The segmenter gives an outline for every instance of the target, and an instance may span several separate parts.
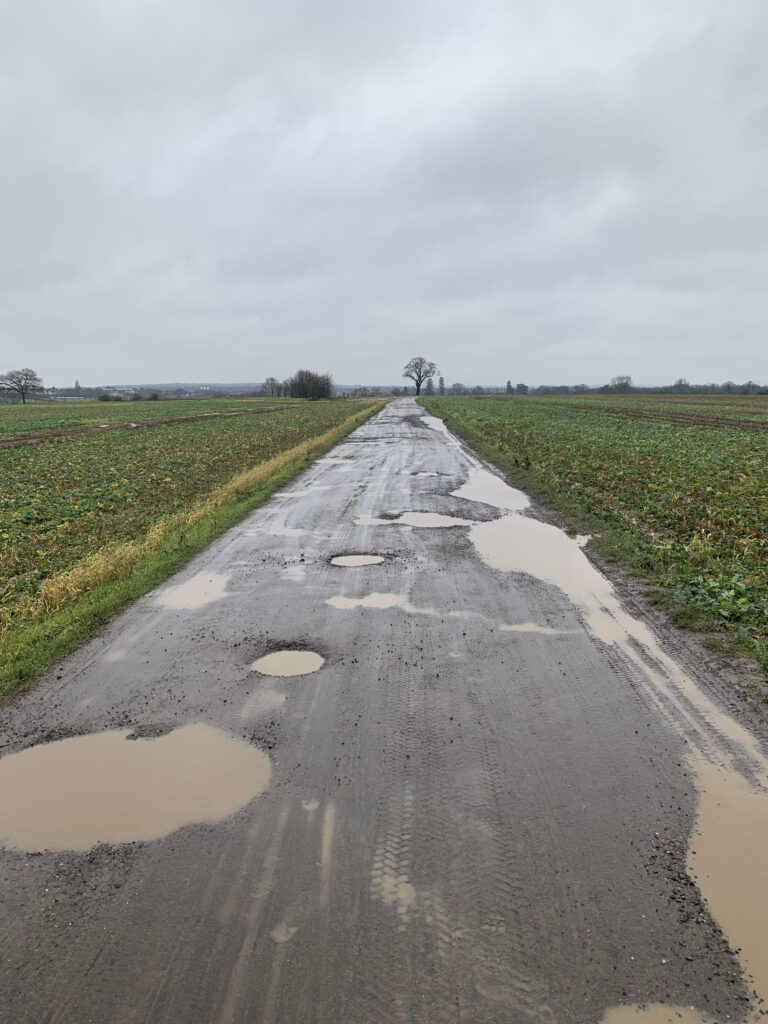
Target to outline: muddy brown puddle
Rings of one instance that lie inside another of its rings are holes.
[[[281,650],[261,657],[252,664],[252,669],[264,675],[285,677],[306,675],[318,671],[324,663],[325,658],[314,652],[299,650]]]
[[[220,821],[242,808],[267,787],[271,770],[268,756],[256,748],[213,727],[198,723],[190,725],[153,739],[129,739],[130,730],[108,731],[35,746],[0,759],[0,839],[5,845],[27,852],[50,850],[85,851],[100,843],[114,844],[158,839],[187,824]]]

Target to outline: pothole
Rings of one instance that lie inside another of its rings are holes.
[[[57,851],[85,851],[101,843],[115,844],[159,839],[185,825],[222,820],[242,808],[267,787],[271,771],[269,758],[262,751],[213,727],[197,723],[154,738],[144,738],[128,730],[107,731],[36,746],[0,759],[0,839],[6,845],[26,852]]]
[[[473,526],[473,521],[438,513],[422,512],[405,512],[401,514],[394,513],[390,518],[379,517],[368,515],[361,515],[354,520],[355,525],[362,526],[393,525],[404,525],[419,528],[446,528],[458,526]]]
[[[360,554],[356,555],[345,555],[332,557],[330,561],[333,565],[345,567],[354,567],[380,564],[384,562],[384,557],[375,555],[365,554]]]
[[[318,671],[324,663],[325,659],[315,652],[299,650],[280,650],[264,656],[255,661],[251,667],[256,671],[264,675],[285,677],[305,675]]]

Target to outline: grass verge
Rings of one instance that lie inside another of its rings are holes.
[[[19,691],[93,635],[130,602],[150,591],[213,541],[268,499],[271,495],[383,407],[380,401],[347,418],[338,426],[240,474],[186,510],[159,519],[141,540],[110,545],[89,555],[71,569],[51,577],[28,604],[23,622],[5,633],[0,661],[0,698]]]

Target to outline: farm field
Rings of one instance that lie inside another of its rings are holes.
[[[141,424],[152,420],[232,413],[261,411],[278,406],[297,404],[301,400],[278,398],[235,399],[218,398],[214,399],[180,399],[136,402],[128,401],[113,402],[81,401],[29,402],[23,405],[0,403],[0,439],[42,431],[108,426],[133,423]]]
[[[90,432],[79,436],[51,438],[0,451],[0,634],[10,650],[14,634],[71,604],[95,588],[128,573],[137,561],[154,553],[172,531],[181,533],[223,508],[244,500],[259,487],[266,496],[273,476],[284,474],[289,464],[306,464],[307,457],[349,430],[380,404],[353,400],[315,403],[297,401],[264,407],[264,414],[204,419],[194,417],[133,430]],[[148,411],[160,417],[184,404],[196,412],[222,409],[223,402],[173,402],[131,403],[130,414]],[[10,410],[26,414],[28,423],[45,423],[33,405],[3,408],[7,423]],[[99,403],[99,410],[126,414],[126,407]]]
[[[695,627],[716,626],[730,634],[741,648],[750,652],[768,669],[768,537],[765,531],[768,488],[768,401],[765,397],[641,396],[610,395],[489,398],[425,398],[422,403],[481,453],[549,505],[570,517],[575,527],[595,533],[594,546],[599,553],[666,589],[677,622]]]

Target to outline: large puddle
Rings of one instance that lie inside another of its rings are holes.
[[[428,415],[424,415],[420,417],[425,426],[444,434],[449,440],[449,445],[460,448],[460,444],[456,438],[449,430],[443,421],[439,418]]]
[[[128,739],[130,731],[110,731],[39,745],[0,759],[0,838],[5,845],[27,852],[74,850],[85,851],[100,843],[114,844],[158,839],[187,824],[218,821],[242,808],[266,788],[270,775],[270,760],[263,752],[217,729],[201,724],[193,724],[154,739]]]
[[[489,472],[480,468],[470,469],[469,477],[465,484],[452,492],[452,496],[485,504],[499,509],[513,511],[522,511],[530,507],[530,501],[527,495],[523,492],[510,486],[500,478]]]
[[[475,523],[470,530],[469,537],[482,560],[490,567],[502,571],[523,573],[558,587],[583,612],[590,633],[606,643],[617,643],[626,638],[627,629],[618,618],[628,618],[623,612],[610,582],[596,570],[576,541],[554,526],[526,516],[509,515],[490,522]]]
[[[251,667],[263,675],[284,677],[299,676],[313,673],[319,670],[324,663],[324,658],[316,653],[308,651],[286,649],[263,656],[254,662]]]
[[[182,610],[189,610],[199,608],[222,598],[226,595],[229,575],[206,572],[200,572],[182,584],[159,591],[157,601],[163,608]]]
[[[688,870],[705,896],[713,915],[730,939],[762,999],[768,998],[768,882],[765,875],[768,862],[768,791],[755,789],[739,774],[713,765],[702,757],[695,764],[700,798],[695,830],[688,856]]]

